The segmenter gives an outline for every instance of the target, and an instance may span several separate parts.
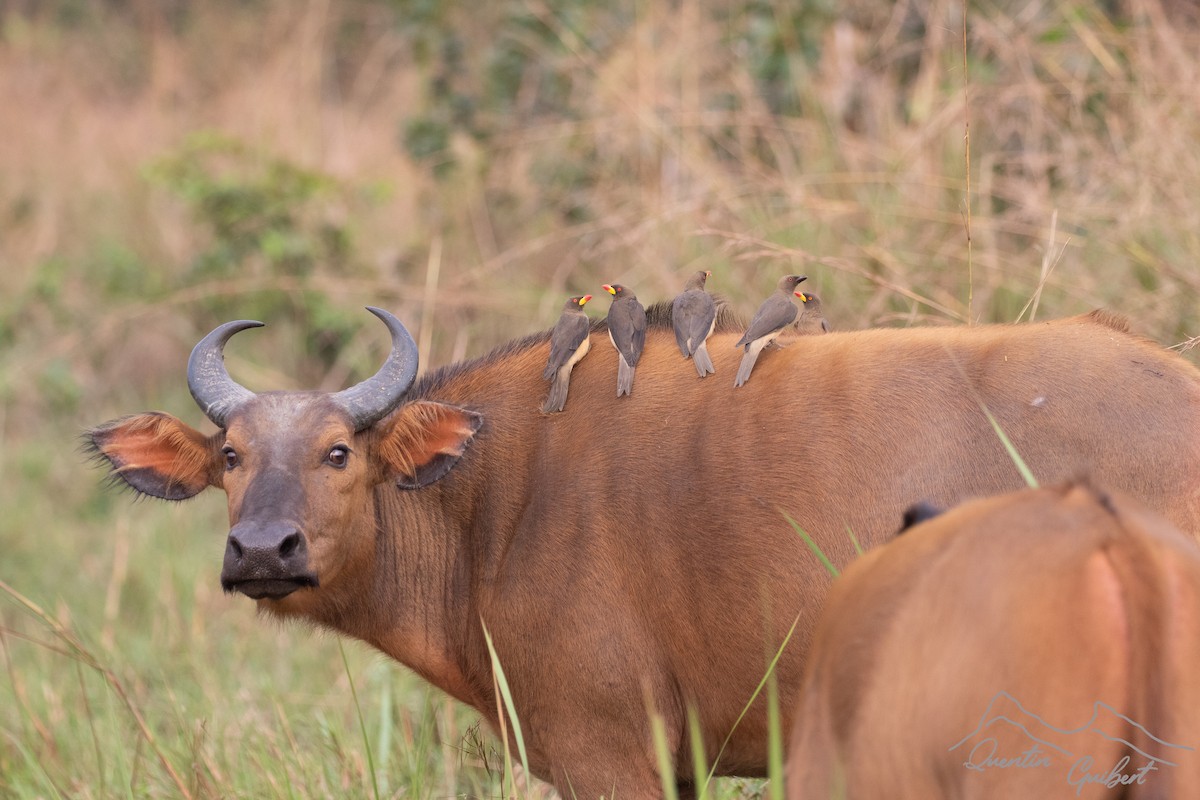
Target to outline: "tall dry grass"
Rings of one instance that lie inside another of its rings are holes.
[[[74,29],[33,13],[7,12],[0,49],[0,102],[7,112],[0,161],[0,271],[6,356],[30,381],[6,380],[3,394],[22,420],[41,413],[40,392],[66,393],[66,406],[116,396],[123,404],[176,380],[183,355],[214,319],[196,306],[207,297],[244,298],[252,311],[263,292],[320,292],[345,309],[380,301],[399,311],[437,362],[483,351],[502,339],[551,322],[561,294],[620,279],[650,299],[671,297],[689,269],[714,268],[714,285],[748,312],[782,270],[806,271],[838,327],[1015,320],[1033,297],[1041,318],[1106,306],[1129,314],[1147,335],[1173,345],[1196,333],[1199,108],[1195,95],[1197,27],[1189,5],[1136,0],[1114,6],[999,2],[971,6],[964,32],[961,4],[856,2],[841,14],[756,4],[739,7],[689,0],[676,7],[536,2],[441,10],[415,31],[405,3],[206,4],[178,12],[154,3],[100,5]],[[213,237],[181,197],[146,177],[151,164],[180,150],[197,130],[219,131],[260,153],[327,175],[348,189],[319,211],[352,233],[355,265],[324,265],[302,279],[247,269],[219,281],[199,281],[187,267]],[[416,161],[405,148],[405,127],[426,118],[445,121],[443,148]],[[488,103],[498,58],[516,51],[522,70],[512,97]],[[268,370],[264,384],[289,380]]]
[[[345,665],[331,640],[265,626],[214,587],[225,513],[219,496],[168,509],[106,494],[74,450],[79,427],[154,406],[198,420],[181,378],[189,347],[225,318],[263,316],[271,328],[229,348],[231,369],[252,389],[345,385],[376,366],[383,342],[360,306],[387,305],[411,327],[429,364],[481,353],[506,338],[551,325],[563,296],[619,279],[648,300],[671,298],[691,269],[713,269],[712,286],[749,314],[782,272],[804,271],[836,328],[1042,319],[1103,306],[1128,314],[1138,330],[1170,346],[1200,334],[1200,96],[1200,19],[1187,0],[969,3],[927,0],[736,4],[691,0],[670,4],[533,0],[467,5],[382,0],[187,4],[53,1],[0,4],[0,581],[35,602],[41,617],[0,596],[0,797],[178,795],[163,758],[195,796],[437,796],[502,792],[498,756],[466,716],[411,677],[351,647]],[[337,258],[289,267],[261,246],[220,262],[222,235],[178,183],[163,180],[163,165],[188,153],[197,133],[239,143],[242,155],[204,191],[286,165],[333,187],[300,202],[282,232],[338,231],[346,241]],[[58,624],[95,663],[54,642]]]

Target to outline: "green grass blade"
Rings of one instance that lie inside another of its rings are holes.
[[[502,793],[505,798],[515,799],[517,794],[511,747],[508,733],[507,716],[504,710],[502,695],[496,674],[493,669],[492,678],[493,688],[498,718],[499,733],[503,749],[502,778]]]
[[[767,686],[768,720],[768,789],[770,800],[784,800],[784,782],[783,778],[784,748],[782,726],[779,704],[779,693],[776,673],[772,671]]]
[[[481,624],[490,656],[494,672],[508,715],[513,727],[513,733],[517,743],[521,763],[527,775],[532,774],[529,769],[528,760],[522,732],[508,683],[494,646],[492,638],[486,625],[481,618]]]
[[[687,711],[688,727],[693,767],[693,779],[695,783],[695,792],[697,800],[708,800],[712,797],[706,775],[707,770],[705,749],[702,737],[698,712],[695,706],[689,704]]]
[[[678,788],[675,777],[673,764],[668,745],[664,718],[650,706],[648,709],[652,728],[652,737],[662,783],[664,800],[678,800]]]
[[[1028,487],[1036,489],[1039,485],[1035,477],[997,421],[988,408],[981,402],[981,408],[1006,450],[1009,456],[1025,481]]]
[[[810,549],[820,560],[832,577],[839,577],[839,571],[807,532],[800,527],[798,523],[785,512],[780,509],[780,511],[786,520],[807,545]]]
[[[852,529],[847,524],[846,530],[854,548],[857,556],[862,556],[864,551],[859,542]]]
[[[361,708],[348,661],[342,641],[340,638],[338,644],[357,715],[371,779],[374,800],[379,800],[380,795],[372,751],[365,721]]]
[[[722,744],[705,780],[706,784],[712,781],[721,758],[733,734],[773,674],[777,663],[793,635],[801,617],[798,615],[791,626],[768,666],[767,671],[738,716]]]

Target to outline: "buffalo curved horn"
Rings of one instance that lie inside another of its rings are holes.
[[[374,376],[354,386],[332,395],[331,399],[349,414],[356,431],[365,429],[392,411],[412,385],[416,375],[418,363],[417,347],[410,334],[399,320],[387,311],[373,307],[366,308],[383,322],[391,333],[392,349],[384,364]]]
[[[254,393],[233,381],[224,365],[223,347],[234,334],[245,329],[264,326],[262,322],[247,320],[241,320],[224,323],[205,336],[194,348],[189,358],[187,372],[189,389],[195,401],[208,418],[219,427],[225,428],[228,415],[240,405],[253,397]]]

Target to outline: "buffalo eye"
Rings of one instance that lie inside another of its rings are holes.
[[[334,468],[341,469],[345,468],[347,464],[349,455],[349,449],[343,445],[337,445],[331,449],[326,458],[326,463]]]
[[[225,464],[227,470],[231,470],[238,466],[239,462],[239,457],[236,451],[231,447],[227,445],[223,449]]]

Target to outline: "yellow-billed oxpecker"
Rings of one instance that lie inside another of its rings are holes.
[[[647,323],[645,311],[633,291],[619,284],[606,285],[602,287],[612,295],[612,302],[607,317],[610,339],[618,352],[617,397],[631,394],[636,368],[641,356],[645,340]]]
[[[801,292],[796,295],[802,301],[798,317],[793,326],[793,332],[798,335],[808,335],[828,333],[831,329],[830,325],[823,315],[821,301],[817,295],[805,292]]]
[[[707,350],[706,341],[715,327],[716,309],[714,297],[705,290],[705,283],[711,273],[707,271],[696,271],[687,282],[682,293],[672,301],[672,322],[677,343],[684,358],[692,358],[698,375],[703,377],[716,371]]]
[[[736,377],[735,386],[740,387],[748,380],[759,354],[763,348],[777,338],[784,329],[796,320],[798,311],[791,297],[802,295],[795,289],[799,283],[806,280],[806,276],[788,275],[779,280],[776,291],[762,303],[752,319],[748,329],[734,346],[744,347],[745,351]]]
[[[561,314],[552,331],[550,339],[550,352],[542,377],[552,381],[550,391],[542,407],[543,412],[562,412],[566,403],[571,372],[575,364],[587,354],[590,346],[590,321],[583,309],[592,296],[572,296],[566,300]]]

